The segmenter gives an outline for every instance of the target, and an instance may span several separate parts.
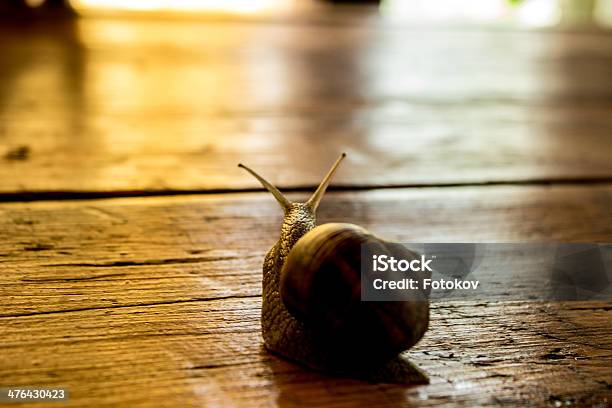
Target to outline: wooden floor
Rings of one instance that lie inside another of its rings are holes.
[[[359,224],[391,239],[438,242],[612,242],[612,32],[588,28],[536,30],[502,28],[406,26],[388,23],[366,12],[330,10],[328,14],[288,21],[191,21],[84,19],[65,22],[0,26],[0,351],[0,386],[64,386],[71,392],[68,407],[244,407],[612,406],[612,302],[525,302],[439,301],[432,304],[430,331],[407,356],[431,376],[431,385],[406,387],[326,377],[271,356],[263,350],[259,323],[262,257],[277,238],[282,214],[270,195],[259,191],[258,183],[235,166],[246,162],[300,200],[311,190],[341,150],[349,154],[320,210],[320,222],[343,221]]]

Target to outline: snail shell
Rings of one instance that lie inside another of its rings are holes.
[[[427,329],[429,320],[428,292],[423,291],[418,299],[411,301],[385,301],[369,302],[361,301],[361,268],[362,246],[367,245],[378,254],[384,254],[400,259],[415,259],[419,256],[400,244],[383,240],[357,225],[342,223],[330,223],[315,227],[300,238],[289,253],[280,272],[280,292],[283,302],[290,313],[316,331],[332,345],[337,343],[340,353],[367,352],[371,363],[380,363],[388,360],[417,343]],[[431,272],[421,272],[417,279],[430,278]]]

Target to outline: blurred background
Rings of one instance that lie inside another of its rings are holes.
[[[132,0],[5,0],[2,5],[4,13],[21,13],[25,15],[49,16],[53,12],[60,14],[87,16],[143,16],[207,18],[216,16],[249,15],[253,17],[272,16],[285,17],[289,14],[302,14],[307,10],[320,9],[325,4],[369,4],[374,6],[382,16],[400,21],[437,22],[475,22],[496,24],[517,22],[530,25],[554,25],[563,22],[610,25],[612,17],[612,2],[608,0],[475,0],[468,2],[457,0],[338,0],[334,1],[280,0]]]
[[[347,187],[406,186],[490,183],[611,180],[612,174],[612,0],[391,0],[359,2],[284,0],[4,0],[0,6],[0,193],[6,199],[42,194],[123,194],[247,190],[259,185],[234,167],[240,161],[247,162],[285,188],[304,189],[317,183],[321,173],[342,150],[350,154],[346,169],[340,174],[336,185]]]

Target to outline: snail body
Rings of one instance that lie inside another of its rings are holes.
[[[344,223],[316,224],[316,211],[322,197],[344,154],[333,166],[310,199],[304,203],[291,203],[275,187],[246,166],[240,165],[252,174],[274,195],[285,212],[279,240],[267,253],[263,267],[262,304],[262,331],[265,347],[272,352],[316,370],[374,381],[404,383],[428,383],[426,375],[399,354],[417,343],[427,329],[429,320],[429,304],[425,293],[422,300],[407,301],[361,302],[361,245],[375,245],[377,252],[414,260],[418,255],[401,245],[383,240],[360,226]]]

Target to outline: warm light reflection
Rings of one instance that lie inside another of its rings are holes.
[[[123,11],[132,12],[147,12],[180,13],[214,12],[231,13],[255,13],[273,9],[285,8],[290,1],[282,0],[69,0],[72,7],[79,12],[84,13],[100,11],[107,12],[119,12]]]
[[[440,0],[436,1],[418,0],[411,1],[395,0],[383,0],[381,4],[381,11],[384,16],[393,20],[421,22],[479,22],[483,23],[496,22],[516,22],[528,25],[552,25],[557,23],[559,19],[560,0],[524,0],[515,4],[507,0],[471,0],[467,6],[465,0]]]
[[[25,0],[25,2],[29,7],[34,8],[42,6],[44,4],[45,0]]]
[[[510,25],[514,24],[530,26],[553,26],[559,24],[589,24],[594,22],[603,26],[612,26],[612,0],[519,0],[515,1],[505,0],[471,0],[468,7],[465,0],[439,0],[435,1],[421,0],[382,0],[380,9],[383,16],[387,19],[393,21],[413,23],[464,23],[503,24]]]
[[[612,26],[612,0],[470,0],[468,6],[465,0],[381,0],[380,13],[387,20],[403,23],[430,24],[440,23],[445,24],[451,23],[468,24],[473,23],[512,26],[554,26],[560,23],[565,25],[594,23],[604,26]],[[185,16],[244,15],[280,15],[300,13],[317,9],[320,2],[313,0],[67,0],[80,15],[98,15],[103,14],[122,15],[126,14],[137,15]],[[32,7],[40,6],[46,0],[24,0]]]
[[[436,1],[424,0],[405,1],[403,0],[383,0],[381,3],[381,11],[383,15],[391,19],[404,20],[446,21],[451,20],[488,20],[500,17],[503,12],[503,7],[506,3],[506,0],[472,0],[468,7],[463,0],[440,0]]]
[[[257,121],[241,116],[237,119],[231,115],[232,111],[252,112],[263,111],[292,98],[288,84],[286,56],[275,47],[266,47],[259,44],[277,44],[280,37],[276,29],[255,30],[249,25],[242,26],[202,23],[195,21],[166,21],[162,19],[80,19],[77,24],[79,40],[87,51],[83,72],[82,92],[84,103],[95,116],[84,124],[88,134],[96,135],[97,148],[111,156],[122,156],[130,159],[111,162],[99,170],[98,179],[139,182],[139,173],[144,171],[152,178],[162,181],[170,168],[179,173],[175,184],[188,188],[187,181],[198,177],[202,170],[202,158],[215,152],[231,151],[237,146],[255,151],[277,152],[278,148],[267,138],[251,137],[255,126],[265,127],[269,122],[265,117]],[[219,182],[226,182],[226,172],[219,168]],[[186,159],[182,152],[197,152]],[[113,50],[113,56],[99,50]],[[138,155],[130,157],[130,151],[137,151]]]

